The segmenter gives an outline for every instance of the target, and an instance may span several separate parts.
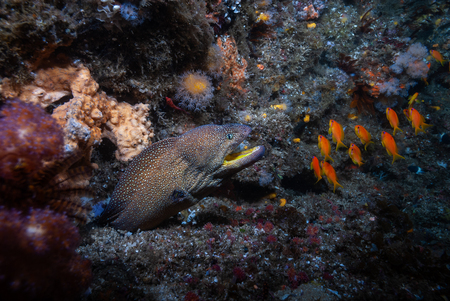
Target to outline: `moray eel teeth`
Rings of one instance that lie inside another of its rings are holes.
[[[166,219],[195,204],[201,199],[209,194],[220,185],[223,180],[256,162],[263,157],[265,150],[264,146],[257,146],[248,150],[232,153],[251,133],[251,128],[245,125],[235,124],[225,125],[207,125],[196,128],[178,137],[170,138],[154,143],[143,151],[131,162],[119,181],[114,191],[109,204],[99,219],[99,223],[108,223],[115,228],[131,231],[139,229],[144,230],[154,228]]]

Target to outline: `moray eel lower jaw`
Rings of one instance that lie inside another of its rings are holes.
[[[229,174],[233,174],[253,164],[262,158],[265,152],[265,147],[261,145],[243,151],[227,154],[221,166],[216,173],[216,175],[221,177],[225,176]]]

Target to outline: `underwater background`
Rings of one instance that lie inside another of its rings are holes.
[[[445,300],[450,299],[450,89],[450,1],[270,0],[167,0],[115,1],[111,0],[43,1],[0,1],[0,300]],[[195,205],[171,217],[151,230],[129,232],[97,221],[129,163],[145,149],[160,140],[181,135],[202,125],[248,124],[253,130],[240,147],[265,146],[265,157],[223,182],[221,186]]]

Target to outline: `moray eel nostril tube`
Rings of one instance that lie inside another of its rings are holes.
[[[198,127],[178,137],[165,139],[153,144],[145,150],[132,161],[119,181],[113,193],[111,201],[99,219],[100,223],[108,223],[116,228],[125,230],[134,231],[138,229],[145,230],[153,228],[166,219],[195,204],[221,184],[222,180],[251,165],[263,157],[265,150],[264,146],[259,146],[237,153],[232,153],[247,137],[252,130],[249,126],[237,124],[207,125]]]

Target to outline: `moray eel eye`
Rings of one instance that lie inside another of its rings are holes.
[[[232,140],[233,138],[233,134],[229,133],[229,135],[228,133],[226,137],[228,138],[226,139]]]

